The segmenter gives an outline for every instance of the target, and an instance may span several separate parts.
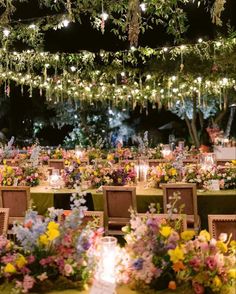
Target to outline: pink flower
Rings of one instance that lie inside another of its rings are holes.
[[[37,276],[37,277],[41,282],[47,279],[48,277],[46,272],[42,273],[42,274]]]
[[[23,288],[22,292],[25,293],[27,293],[29,289],[30,289],[34,286],[35,280],[34,278],[28,275],[24,276],[24,279],[22,284]]]
[[[198,271],[201,265],[201,260],[199,258],[195,257],[193,257],[189,262],[190,266],[192,266],[195,271]]]
[[[200,284],[194,281],[193,280],[192,285],[194,290],[196,294],[203,294],[205,291],[204,287]]]
[[[215,258],[211,256],[207,256],[209,257],[206,257],[205,263],[208,267],[210,270],[214,270],[216,268],[217,264]]]
[[[65,264],[64,268],[65,276],[69,276],[73,273],[73,269],[71,265],[69,264]]]

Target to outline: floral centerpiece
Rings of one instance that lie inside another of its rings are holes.
[[[66,160],[65,163],[65,167],[63,171],[62,172],[62,178],[67,188],[76,188],[80,183],[80,178],[81,174],[80,169],[80,161],[79,159],[75,161],[74,160],[72,161]]]
[[[65,150],[61,148],[58,148],[50,152],[50,154],[49,154],[51,159],[63,159],[65,155],[66,151]]]
[[[34,186],[38,185],[40,181],[40,177],[38,171],[38,169],[31,166],[17,167],[15,168],[10,166],[4,165],[0,170],[0,184],[3,186],[11,186],[15,185],[24,186]]]
[[[57,219],[63,213],[60,210],[50,209],[48,217],[44,219],[40,218],[35,211],[28,211],[25,219],[24,224],[18,224],[13,227],[13,231],[16,235],[18,247],[9,250],[9,243],[4,238],[0,243],[0,277],[11,282],[14,286],[15,293],[26,293],[31,291],[36,293],[50,291],[50,289],[56,289],[75,288],[80,289],[84,287],[91,277],[94,265],[93,253],[104,230],[100,229],[96,229],[91,225],[81,226],[84,208],[81,204],[85,203],[83,199],[77,198],[74,194],[73,199],[74,203],[70,214],[64,218],[62,223],[59,223]]]
[[[134,166],[131,162],[130,164],[125,164],[124,166],[120,166],[113,169],[109,175],[110,179],[112,180],[111,183],[113,185],[118,185],[123,186],[121,185],[131,184],[135,182],[136,178],[136,174]]]
[[[131,288],[136,289],[142,293],[152,293],[150,289],[157,290],[168,288],[174,290],[179,287],[183,293],[194,293],[198,294],[209,293],[215,293],[226,294],[233,286],[236,271],[235,264],[235,241],[226,241],[221,238],[220,240],[211,239],[209,233],[205,230],[200,232],[199,236],[195,236],[195,232],[190,230],[179,232],[179,222],[171,220],[173,207],[169,209],[169,217],[164,220],[159,217],[152,208],[145,216],[140,216],[134,212],[131,213],[131,218],[130,225],[124,228],[126,244],[125,249],[127,253],[125,267],[120,270],[122,279],[124,283],[128,284]],[[173,199],[178,199],[174,196]]]
[[[208,168],[210,169],[205,169],[200,166],[196,165],[186,165],[185,167],[183,181],[186,182],[192,183],[196,183],[198,188],[210,189],[209,188],[211,179],[212,180],[219,180],[219,185],[221,189],[234,189],[236,186],[236,166],[232,163],[230,163],[223,167],[219,166],[215,166]]]
[[[178,175],[177,169],[173,167],[170,163],[160,163],[159,165],[151,167],[150,168],[148,172],[148,180],[151,185],[156,186],[158,187],[160,183],[176,182]]]

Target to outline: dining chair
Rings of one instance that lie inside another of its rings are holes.
[[[164,163],[165,163],[169,162],[165,159],[150,159],[148,160],[149,164],[149,167],[155,166],[154,167]]]
[[[180,199],[176,202],[176,206],[177,210],[180,206],[183,206],[183,211],[180,212],[183,213],[187,215],[187,226],[188,228],[192,228],[197,232],[200,228],[200,218],[198,214],[197,199],[197,193],[196,184],[188,183],[168,183],[166,184],[162,184],[163,194],[163,199],[164,213],[167,213],[167,206],[170,202],[170,197],[173,197],[174,192],[175,193],[179,193]]]
[[[0,186],[0,207],[3,208],[9,208],[9,224],[12,225],[14,221],[24,222],[25,212],[29,209],[30,205],[30,187],[26,186]]]
[[[0,208],[0,235],[6,235],[7,233],[8,228],[9,214],[9,208]]]
[[[86,226],[89,222],[91,222],[95,220],[97,221],[97,227],[103,227],[104,225],[104,212],[102,211],[89,211],[87,210],[83,212],[84,214],[84,216],[82,220],[82,226]],[[71,210],[65,210],[64,209],[63,214],[58,221],[60,222],[64,220],[63,219],[71,213]]]
[[[112,186],[104,186],[103,189],[104,216],[104,227],[106,235],[123,235],[122,227],[128,224],[130,220],[130,208],[137,210],[136,197],[136,187]]]
[[[184,231],[187,230],[187,218],[186,214],[172,214],[171,216],[168,214],[161,214],[153,213],[155,214],[149,214],[155,218],[166,221],[171,224],[177,221],[178,222],[180,223],[180,226],[178,230],[177,230],[179,233]],[[137,213],[137,216],[140,216],[141,218],[145,218],[147,217],[147,213]]]
[[[232,234],[231,240],[236,240],[236,214],[231,214],[233,215],[208,215],[208,224],[209,232],[212,237],[216,239],[218,239],[221,233],[226,233],[228,236]]]
[[[49,159],[48,162],[48,167],[51,168],[60,170],[64,169],[64,159]]]

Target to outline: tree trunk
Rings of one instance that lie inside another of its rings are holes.
[[[194,145],[199,149],[200,143],[198,136],[197,128],[196,124],[197,118],[197,97],[195,94],[193,97],[193,115],[192,119],[189,119],[185,113],[185,119],[189,132],[189,133]]]

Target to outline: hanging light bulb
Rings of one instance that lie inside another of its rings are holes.
[[[146,7],[146,3],[141,3],[140,5],[140,9],[144,12],[145,12],[147,8]]]
[[[70,21],[68,19],[64,19],[62,22],[62,24],[65,28],[66,27],[69,25]]]
[[[9,36],[10,32],[10,30],[6,28],[3,30],[3,33],[6,38],[7,37]]]
[[[107,20],[109,16],[106,12],[102,12],[101,17],[105,22]]]

